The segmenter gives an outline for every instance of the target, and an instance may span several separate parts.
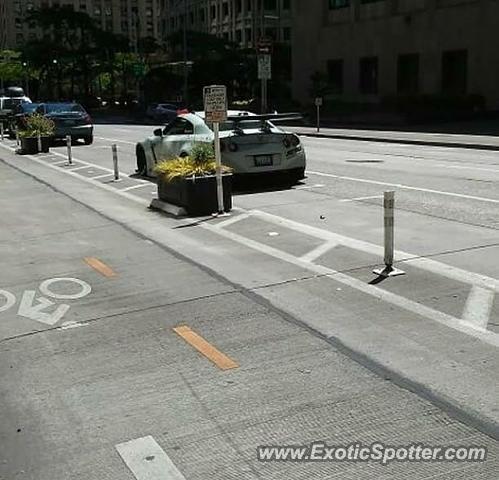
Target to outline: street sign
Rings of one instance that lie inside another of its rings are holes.
[[[268,55],[272,54],[273,45],[272,40],[272,39],[267,37],[263,37],[258,40],[256,47],[257,53],[261,55]]]
[[[272,78],[271,71],[271,56],[269,55],[259,55],[258,58],[258,79],[265,80],[269,80]]]
[[[315,100],[315,104],[318,108],[319,107],[323,105],[323,98],[321,97],[316,97]]]
[[[227,98],[226,87],[221,85],[204,86],[203,92],[205,116],[205,122],[213,124],[215,157],[216,165],[216,178],[217,192],[218,214],[224,214],[224,199],[222,177],[221,150],[219,132],[219,123],[227,120]]]
[[[134,63],[132,67],[134,74],[137,77],[141,77],[145,75],[145,65],[142,63]]]
[[[227,118],[227,101],[226,86],[214,85],[210,86],[204,87],[203,94],[204,99],[205,121],[208,123],[217,123],[224,122]]]

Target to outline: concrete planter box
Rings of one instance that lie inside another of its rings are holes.
[[[158,196],[160,200],[184,208],[190,216],[209,215],[218,211],[216,178],[213,174],[209,176],[200,177],[180,178],[167,182],[158,177]],[[232,174],[224,174],[222,178],[224,193],[224,211],[229,212],[232,207]]]
[[[21,149],[21,154],[35,154],[39,153],[38,146],[38,137],[20,137]],[[44,136],[41,139],[41,148],[42,146],[41,153],[48,153],[51,144],[53,139],[52,137]]]

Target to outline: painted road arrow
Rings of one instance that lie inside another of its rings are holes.
[[[44,297],[38,297],[36,300],[38,303],[34,305],[35,299],[35,290],[26,290],[23,295],[19,306],[18,315],[49,325],[53,325],[60,321],[67,311],[69,310],[70,306],[66,304],[59,305],[56,310],[50,313],[44,312],[45,309],[56,304]]]

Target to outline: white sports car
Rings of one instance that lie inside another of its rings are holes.
[[[288,179],[295,181],[304,178],[306,163],[305,152],[298,136],[284,131],[273,124],[269,120],[297,119],[296,114],[255,115],[249,112],[239,111],[228,111],[228,120],[220,125],[220,138],[223,164],[232,167],[235,174],[278,173],[285,173]],[[195,143],[213,143],[215,134],[204,121],[204,112],[182,114],[165,127],[154,130],[153,135],[136,144],[137,172],[146,176],[155,176],[154,167],[158,162],[180,156],[188,156]]]

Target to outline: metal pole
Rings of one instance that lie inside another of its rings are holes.
[[[183,4],[184,10],[183,33],[183,91],[184,103],[187,108],[188,101],[188,77],[187,54],[187,19],[188,15],[187,4],[187,0],[184,0]]]
[[[4,129],[3,122],[0,121],[0,138],[2,142],[4,139]]]
[[[216,168],[217,197],[218,203],[218,213],[223,215],[224,211],[224,200],[223,187],[222,176],[221,159],[221,155],[219,133],[219,123],[214,121],[213,125],[215,150]]]
[[[17,128],[16,127],[15,133],[16,141],[16,145],[19,146],[20,142],[19,137],[19,133]]]
[[[320,130],[320,106],[318,105],[316,106],[317,114],[317,132],[321,131]]]
[[[383,204],[384,208],[384,261],[386,267],[374,270],[374,273],[380,276],[387,277],[406,274],[402,271],[393,267],[394,255],[394,215],[395,191],[386,191],[384,194],[384,200]]]
[[[384,193],[384,257],[385,265],[391,268],[393,265],[394,237],[394,191],[388,191]]]
[[[262,78],[261,81],[261,113],[264,114],[266,113],[266,80]]]
[[[114,179],[115,181],[119,180],[118,158],[117,146],[118,145],[114,144],[112,146],[113,165],[114,175]]]
[[[71,136],[67,134],[66,139],[67,152],[68,164],[71,165],[72,165],[72,145]]]
[[[40,133],[38,133],[37,138],[37,144],[39,154],[41,151],[42,153],[42,144],[41,137]]]

